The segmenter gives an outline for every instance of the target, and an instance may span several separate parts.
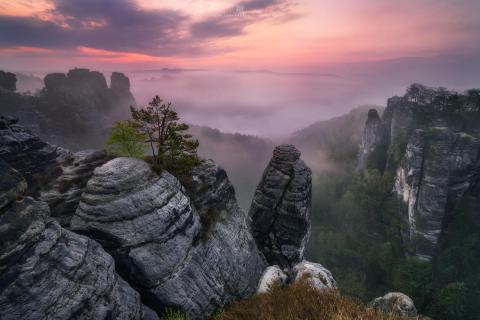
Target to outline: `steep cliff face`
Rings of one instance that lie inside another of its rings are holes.
[[[376,109],[370,109],[368,112],[368,116],[365,125],[362,137],[362,142],[360,147],[360,151],[358,163],[358,169],[364,169],[370,167],[382,167],[385,161],[384,156],[388,140],[385,126]]]
[[[0,237],[2,241],[0,245],[0,302],[2,319],[27,319],[38,320],[47,318],[70,319],[158,319],[154,313],[140,302],[140,295],[116,274],[113,259],[94,241],[64,229],[53,219],[49,215],[49,208],[47,204],[28,197],[23,198],[23,193],[26,188],[26,183],[17,171],[8,166],[5,162],[0,161],[0,173],[2,180],[0,187]]]
[[[147,163],[133,158],[117,158],[96,169],[90,180],[71,224],[72,229],[97,240],[114,256],[121,274],[142,293],[148,304],[160,312],[166,307],[181,309],[195,318],[204,318],[220,306],[253,293],[265,265],[249,232],[247,216],[240,210],[235,200],[233,189],[224,171],[208,161],[194,170],[193,179],[189,187],[192,202],[176,178],[165,171],[159,176],[150,169]]]
[[[279,265],[283,268],[290,267],[303,260],[305,247],[308,239],[310,226],[311,194],[311,171],[300,158],[300,153],[293,145],[282,145],[275,148],[272,159],[266,169],[254,195],[249,214],[252,219],[252,231],[259,249],[264,255],[270,265]]]
[[[402,205],[399,213],[406,222],[409,228],[407,237],[413,246],[414,254],[425,259],[431,259],[434,255],[449,213],[461,197],[478,182],[480,145],[479,141],[480,99],[477,91],[471,90],[461,94],[443,89],[433,89],[418,85],[412,85],[404,96],[390,98],[382,120],[386,130],[387,148],[378,148],[374,150],[382,152],[386,160],[385,165],[388,171],[395,173],[395,185],[394,190]],[[365,143],[360,151],[360,160],[363,153],[368,153],[368,149],[364,148]],[[367,122],[365,132],[371,123],[370,118]],[[361,160],[359,166],[363,165]]]
[[[415,252],[417,256],[428,259],[434,255],[449,206],[454,206],[455,202],[476,182],[480,147],[480,140],[464,133],[455,133],[444,127],[434,127],[427,130],[416,130],[411,137],[407,146],[405,155],[396,171],[395,190],[405,205],[406,216],[408,220],[410,239],[414,240]]]

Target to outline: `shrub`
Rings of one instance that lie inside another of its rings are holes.
[[[334,290],[318,290],[310,286],[306,280],[284,287],[277,285],[272,287],[268,293],[260,294],[250,298],[236,302],[231,305],[224,310],[221,316],[221,320],[351,320],[383,320],[404,319],[397,316],[383,314],[368,308],[359,302],[340,295],[338,291]]]

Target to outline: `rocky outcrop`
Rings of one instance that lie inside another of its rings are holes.
[[[16,75],[13,73],[2,71],[0,69],[0,88],[3,89],[10,91],[16,91],[16,81],[17,83]]]
[[[236,203],[233,189],[224,171],[209,161],[194,169],[192,180],[187,184],[191,201],[179,181],[167,172],[158,175],[151,170],[148,164],[141,160],[130,158],[117,158],[96,169],[90,180],[71,224],[72,229],[97,240],[114,256],[120,273],[139,290],[147,303],[161,313],[165,307],[181,309],[196,319],[206,317],[218,307],[254,292],[265,265],[249,232],[247,216],[241,211]]]
[[[6,162],[0,160],[0,177],[1,175],[0,184],[0,211],[9,204],[13,202],[23,195],[28,187],[26,182],[19,172],[10,167]]]
[[[0,116],[0,159],[4,160],[8,164],[19,172],[27,181],[32,188],[35,183],[34,180],[36,180],[50,167],[62,161],[68,154],[67,150],[46,143],[37,136],[33,134],[28,130],[18,124],[18,120],[14,118]]]
[[[53,73],[46,75],[44,79],[45,87],[34,96],[20,94],[12,91],[0,90],[0,103],[3,115],[11,116],[22,119],[22,123],[39,136],[49,142],[63,146],[75,151],[92,148],[102,148],[108,136],[110,127],[114,121],[124,119],[128,114],[130,105],[136,104],[130,89],[129,80],[126,76],[120,73],[113,73],[110,89],[103,74],[99,72],[86,69],[73,69],[65,73]]]
[[[404,204],[405,215],[408,219],[409,231],[409,236],[415,247],[415,255],[428,260],[434,255],[446,216],[448,207],[453,205],[475,182],[479,165],[478,161],[480,154],[480,140],[464,133],[455,133],[447,128],[430,128],[426,130],[416,130],[407,146],[406,154],[397,170],[395,185],[395,190]]]
[[[68,228],[71,220],[76,210],[82,194],[87,184],[87,182],[93,174],[94,169],[102,165],[106,162],[111,159],[104,150],[85,150],[79,152],[67,155],[65,160],[47,170],[43,176],[41,185],[37,193],[39,199],[48,203],[50,207],[52,216],[63,226]]]
[[[276,265],[267,267],[263,273],[258,285],[257,290],[257,294],[266,293],[275,285],[286,285],[288,281],[288,275],[281,269]]]
[[[292,269],[293,273],[293,278],[295,282],[306,279],[311,286],[317,289],[336,289],[337,285],[335,280],[329,270],[325,268],[320,264],[307,261],[302,261],[294,266]]]
[[[398,316],[416,319],[418,315],[417,310],[411,298],[406,295],[402,293],[396,292],[390,292],[383,296],[375,299],[371,304],[372,308],[380,312],[387,314],[392,314]]]
[[[358,163],[358,169],[373,168],[383,167],[385,162],[384,153],[385,155],[388,140],[384,125],[376,109],[370,109],[368,112],[368,117],[363,132]]]
[[[265,170],[262,179],[255,192],[249,215],[252,219],[252,231],[258,247],[265,257],[270,265],[278,265],[283,268],[290,267],[303,260],[305,247],[308,239],[310,226],[311,194],[311,171],[300,158],[300,153],[293,145],[282,145],[275,148],[272,159]]]
[[[116,274],[113,259],[94,241],[64,229],[53,219],[49,217],[49,208],[46,203],[34,200],[29,197],[21,198],[27,185],[19,173],[0,160],[0,174],[2,178],[0,185],[0,263],[0,306],[2,319],[28,319],[37,320],[49,318],[66,319],[158,319],[154,312],[142,305],[139,294]]]
[[[130,82],[129,78],[122,73],[118,72],[112,72],[111,76],[110,89],[114,102],[119,105],[136,106],[136,102],[130,90]]]
[[[385,159],[383,166],[390,172],[395,173],[395,193],[400,201],[399,214],[408,227],[409,232],[404,235],[413,250],[412,254],[428,260],[434,256],[438,246],[439,238],[449,219],[449,214],[465,193],[477,183],[480,170],[480,147],[479,142],[480,134],[479,117],[480,103],[477,90],[470,90],[461,94],[441,88],[436,89],[416,84],[409,87],[405,96],[390,98],[381,121],[385,128],[385,140],[387,145],[379,155]],[[376,137],[369,117],[365,132],[372,132],[372,137],[364,140],[379,141],[383,139],[383,133],[376,133]],[[360,156],[359,167],[366,167]],[[379,118],[375,117],[374,123],[379,123]],[[375,168],[381,169],[382,163]]]

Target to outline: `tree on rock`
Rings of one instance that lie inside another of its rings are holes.
[[[152,155],[151,159],[152,166],[156,171],[165,169],[177,175],[182,175],[187,174],[193,166],[199,163],[197,149],[199,145],[198,140],[192,138],[192,136],[186,132],[189,127],[187,124],[179,122],[179,118],[177,113],[172,107],[171,103],[165,103],[156,95],[147,106],[138,108],[130,107],[132,118],[137,127],[139,132],[145,136],[146,142],[150,147]]]
[[[144,133],[140,131],[138,126],[134,121],[129,120],[123,121],[115,122],[113,128],[112,128],[110,137],[107,142],[107,151],[112,154],[118,156],[143,157],[145,152],[146,146],[145,140],[146,140]]]

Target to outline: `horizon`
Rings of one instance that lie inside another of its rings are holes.
[[[156,94],[178,106],[180,112],[188,122],[216,128],[222,131],[257,135],[274,139],[320,121],[344,114],[355,107],[366,104],[385,105],[388,97],[403,94],[411,82],[436,87],[442,86],[459,91],[480,86],[480,22],[476,17],[480,3],[472,0],[440,1],[427,0],[396,3],[377,0],[361,1],[342,0],[334,3],[322,3],[312,0],[255,0],[214,2],[202,0],[165,1],[103,0],[22,0],[14,3],[0,0],[0,42],[0,69],[38,75],[54,72],[64,72],[75,67],[101,71],[107,76],[110,71],[121,71],[131,78],[132,90],[139,104],[145,104]],[[147,82],[147,74],[154,80]]]

